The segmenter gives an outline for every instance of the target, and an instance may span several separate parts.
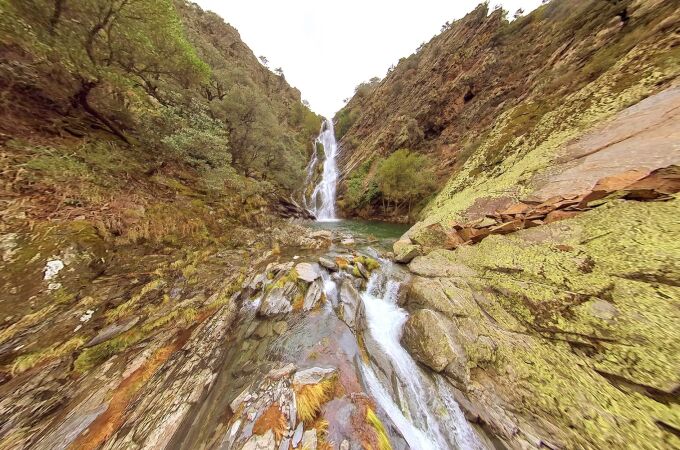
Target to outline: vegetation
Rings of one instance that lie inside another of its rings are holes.
[[[215,208],[223,218],[233,215],[246,222],[251,211],[259,211],[269,196],[290,194],[301,185],[312,139],[322,122],[301,100],[299,92],[261,64],[240,40],[237,32],[218,17],[182,0],[85,0],[73,3],[62,0],[1,0],[0,15],[0,82],[4,87],[0,105],[8,114],[0,128],[3,144],[10,149],[6,161],[14,192],[25,192],[25,183],[42,192],[54,192],[67,199],[57,208],[65,214],[77,207],[77,215],[105,208],[116,217],[103,216],[99,228],[114,237],[131,231],[130,241],[149,240],[159,242],[164,234],[201,239],[215,232]],[[191,229],[181,230],[179,223],[171,224],[169,210],[187,209],[168,205],[168,189],[176,195],[191,197]],[[125,189],[132,179],[135,183],[133,206],[113,207],[112,201],[128,197]]]
[[[296,403],[298,418],[308,426],[317,419],[322,405],[328,402],[335,396],[338,380],[335,375],[316,384],[303,385],[295,389],[296,397]]]

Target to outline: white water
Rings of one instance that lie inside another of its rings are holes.
[[[316,147],[317,142],[322,145],[325,157],[323,164],[322,178],[315,187],[310,197],[309,202],[305,201],[306,206],[311,210],[319,221],[329,221],[336,220],[335,208],[336,190],[338,175],[336,160],[338,149],[337,143],[335,137],[332,120],[325,119],[323,123],[320,133],[315,142],[315,146],[313,154],[307,169],[307,185],[311,182],[313,176],[318,162]]]
[[[371,394],[397,427],[412,449],[419,450],[458,448],[463,449],[484,449],[443,381],[435,377],[435,384],[425,377],[421,370],[400,343],[403,327],[408,317],[407,313],[396,304],[400,283],[391,277],[378,271],[373,274],[362,297],[365,307],[368,330],[390,361],[408,400],[409,411],[402,411],[383,384],[379,380],[373,368],[364,364],[361,369]],[[388,269],[391,263],[383,260],[382,264],[384,269]]]

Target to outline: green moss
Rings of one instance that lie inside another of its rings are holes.
[[[11,371],[13,376],[22,373],[48,360],[61,358],[67,356],[79,348],[87,342],[85,338],[81,336],[76,336],[60,345],[56,344],[46,348],[21,355],[16,358],[11,364]]]
[[[106,312],[106,317],[109,322],[114,322],[129,315],[138,305],[144,298],[148,294],[159,289],[164,285],[164,281],[162,279],[158,278],[144,285],[141,290],[127,301],[121,304],[112,310]]]

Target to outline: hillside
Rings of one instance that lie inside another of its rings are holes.
[[[436,178],[437,182],[419,195],[420,209],[409,217],[414,224],[394,245],[395,260],[406,264],[413,277],[402,304],[410,313],[401,342],[417,361],[447,379],[457,390],[455,397],[469,418],[510,448],[677,448],[680,423],[678,416],[678,287],[680,159],[680,114],[680,5],[674,1],[554,0],[509,23],[501,10],[489,11],[485,4],[450,26],[399,64],[383,79],[366,82],[335,118],[341,139],[342,199],[345,215],[406,221],[413,196],[401,195]],[[420,176],[409,175],[416,160]]]
[[[556,154],[565,143],[624,108],[669,85],[678,73],[678,35],[677,4],[672,1],[562,1],[550,1],[526,16],[508,23],[502,10],[491,10],[483,4],[463,18],[443,27],[443,31],[409,57],[401,59],[385,78],[360,85],[356,94],[335,117],[342,150],[340,164],[343,174],[341,205],[347,215],[406,220],[407,207],[383,210],[383,194],[377,186],[375,174],[380,160],[403,148],[428,156],[437,182],[417,196],[421,209],[430,199],[427,195],[441,190],[436,200],[430,203],[430,209],[447,218],[456,216],[447,199],[454,195],[471,199],[469,188],[503,176],[503,186],[521,188],[527,181],[518,173],[508,174],[508,162],[523,157],[541,145],[547,158]],[[533,165],[545,165],[550,159],[534,160]]]

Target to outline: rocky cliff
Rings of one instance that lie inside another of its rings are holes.
[[[501,190],[521,191],[531,174],[547,164],[567,142],[626,107],[669,85],[678,73],[678,9],[674,1],[581,1],[559,0],[549,2],[528,15],[508,23],[502,10],[490,10],[484,4],[463,18],[444,27],[442,32],[394,67],[382,81],[364,84],[336,117],[341,133],[341,160],[345,213],[349,215],[382,216],[380,196],[370,192],[372,178],[381,159],[400,148],[407,148],[430,156],[439,179],[439,194],[433,202],[425,198],[421,206],[430,205],[423,217],[444,221],[452,218],[482,195]],[[361,202],[347,202],[348,183],[353,179],[363,187],[365,195]],[[407,212],[403,209],[390,218],[397,219]]]
[[[525,17],[507,23],[501,11],[489,11],[484,5],[455,23],[396,66],[383,81],[367,84],[336,118],[343,125],[341,161],[346,183],[360,173],[367,187],[381,158],[402,147],[430,155],[441,181],[438,193],[426,203],[417,223],[394,246],[396,260],[407,263],[415,278],[403,303],[411,313],[401,341],[418,361],[448,378],[469,418],[483,425],[505,445],[514,448],[676,448],[680,443],[678,336],[678,267],[680,164],[679,68],[680,6],[674,1],[552,1]],[[382,215],[376,196],[372,202],[344,210],[349,214]]]

